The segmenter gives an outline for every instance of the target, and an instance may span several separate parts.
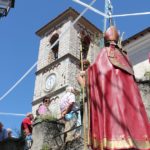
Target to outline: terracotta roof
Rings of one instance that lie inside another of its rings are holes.
[[[143,36],[149,32],[150,32],[150,27],[147,28],[140,32],[130,37],[122,42],[123,46],[124,46],[131,42],[132,41],[133,41],[141,37],[142,36]]]
[[[54,26],[58,24],[66,18],[70,16],[74,17],[74,20],[80,13],[78,12],[74,9],[70,7],[69,8],[60,14],[55,18],[41,28],[37,31],[36,32],[37,35],[41,37],[43,35],[50,29],[54,27]],[[79,22],[87,25],[91,30],[95,30],[95,32],[101,33],[103,32],[99,29],[97,27],[84,17],[81,17],[79,20]]]

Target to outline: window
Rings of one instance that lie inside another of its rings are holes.
[[[82,47],[82,59],[86,59],[87,57],[88,52],[90,44],[91,39],[90,38],[87,34],[86,36],[82,37],[81,41]]]
[[[58,59],[58,52],[59,46],[59,42],[52,48],[53,56],[54,60]],[[59,35],[57,33],[55,34],[51,37],[50,42],[51,45],[55,43],[55,42],[59,37]]]

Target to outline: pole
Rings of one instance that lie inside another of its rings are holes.
[[[83,84],[81,87],[82,91],[82,95],[83,107],[83,129],[84,143],[84,150],[86,150],[87,137],[85,136],[87,135],[86,132],[86,119],[85,104],[85,89]],[[80,55],[81,61],[80,59],[81,63],[81,71],[85,70],[83,68],[83,58],[82,43],[82,38],[80,41]]]
[[[107,24],[107,20],[106,15],[104,18],[104,22],[103,33],[106,31]],[[104,6],[105,12],[105,16],[106,14],[107,16],[107,0],[105,0],[105,8]]]

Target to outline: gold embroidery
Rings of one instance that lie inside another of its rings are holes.
[[[88,143],[91,144],[92,142],[92,144],[94,148],[99,148],[99,150],[103,150],[104,148],[117,149],[131,148],[146,149],[150,149],[150,140],[146,139],[148,140],[139,141],[141,140],[135,140],[130,138],[117,140],[109,140],[106,138],[105,138],[101,141],[98,142],[98,140],[94,138],[95,139],[91,139],[91,142],[91,143]]]

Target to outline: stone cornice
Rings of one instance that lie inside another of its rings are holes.
[[[38,70],[37,70],[35,74],[37,75],[45,71],[45,70],[49,70],[47,69],[54,67],[52,66],[56,66],[59,65],[61,61],[65,60],[67,58],[71,58],[73,60],[78,62],[79,64],[80,62],[80,60],[76,58],[76,57],[69,53],[65,55],[60,58],[59,58],[46,66]]]
[[[66,19],[71,16],[74,20],[77,16],[79,16],[80,13],[79,13],[74,9],[70,7],[71,8],[69,8],[65,11],[59,15],[54,19],[48,23],[36,32],[37,35],[41,37],[45,35],[44,34],[52,28],[60,23]],[[102,33],[102,31],[100,30],[93,24],[84,17],[81,17],[79,21],[79,22],[85,26],[85,27],[89,29],[93,32]]]

